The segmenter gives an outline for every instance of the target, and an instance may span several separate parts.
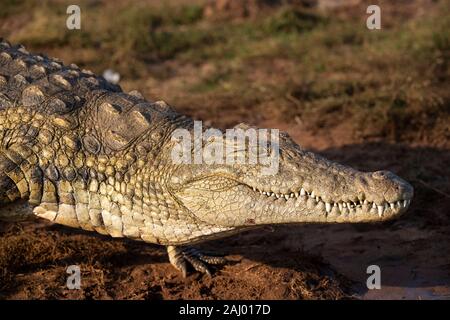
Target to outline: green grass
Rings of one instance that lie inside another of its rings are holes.
[[[273,15],[266,19],[263,23],[263,27],[268,35],[273,34],[279,34],[300,33],[310,31],[317,27],[320,23],[321,24],[325,23],[325,19],[319,15],[305,11],[290,7],[285,7],[280,10]]]
[[[2,0],[0,4],[0,18],[4,18],[10,16],[18,14],[24,11],[24,10],[28,10],[32,9],[35,5],[32,1],[28,0]]]

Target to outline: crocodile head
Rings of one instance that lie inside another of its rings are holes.
[[[292,140],[287,134],[281,133],[278,141],[268,148],[273,152],[277,146],[279,151],[277,161],[276,172],[264,171],[268,166],[268,161],[264,165],[259,163],[221,164],[216,163],[180,164],[172,175],[170,187],[177,200],[198,219],[210,224],[226,227],[242,227],[267,224],[313,222],[373,222],[391,219],[405,212],[410,204],[414,191],[410,184],[389,171],[363,172],[328,160],[318,155],[303,149]],[[249,141],[244,147],[229,149],[227,154],[232,153],[250,157],[252,150]],[[231,140],[226,138],[225,133],[221,142],[225,147],[232,144]],[[206,141],[203,146],[205,151],[211,141]],[[241,129],[250,127],[239,124]]]

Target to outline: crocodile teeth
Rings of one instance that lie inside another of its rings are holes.
[[[382,217],[384,210],[384,206],[377,206],[378,210],[378,214],[380,218]]]
[[[381,205],[378,205],[374,202],[366,200],[361,200],[342,202],[325,202],[320,196],[316,195],[314,191],[308,192],[303,188],[296,192],[291,192],[286,194],[282,193],[278,193],[267,191],[262,191],[255,187],[250,187],[254,191],[258,191],[262,195],[269,197],[273,196],[277,199],[284,199],[287,201],[291,198],[297,198],[300,196],[304,196],[308,195],[316,204],[324,204],[325,209],[326,213],[331,213],[333,207],[337,208],[338,212],[343,213],[353,213],[357,212],[358,208],[363,209],[368,211],[373,210],[378,213],[379,217],[382,218],[385,211],[389,209],[393,212],[397,207],[398,209],[407,208],[410,204],[412,200],[401,200],[394,202],[385,202]]]

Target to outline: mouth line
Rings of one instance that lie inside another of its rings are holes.
[[[323,206],[324,210],[327,214],[331,213],[333,209],[337,210],[339,214],[358,213],[358,211],[362,211],[366,213],[372,213],[377,214],[381,218],[385,212],[385,211],[390,209],[392,212],[406,210],[409,206],[411,202],[411,199],[400,199],[392,202],[384,201],[380,204],[377,204],[373,201],[364,200],[348,201],[341,200],[328,202],[323,199],[313,191],[309,192],[302,188],[295,192],[291,192],[287,194],[259,190],[258,188],[244,184],[255,193],[258,193],[260,197],[266,200],[271,200],[275,201],[277,200],[287,202],[292,199],[303,202],[306,206],[308,202],[316,206]]]

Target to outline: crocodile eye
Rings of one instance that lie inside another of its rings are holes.
[[[385,179],[389,177],[390,173],[389,171],[377,171],[372,173],[373,178],[378,179]]]

